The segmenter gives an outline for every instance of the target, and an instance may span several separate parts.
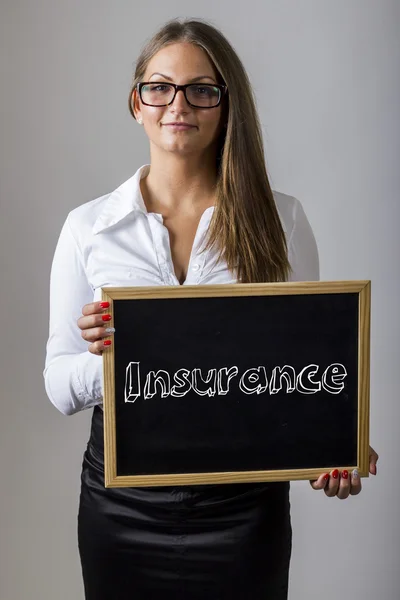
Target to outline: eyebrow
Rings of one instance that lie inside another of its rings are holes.
[[[189,80],[189,83],[196,82],[202,79],[208,78],[215,82],[214,78],[210,76],[206,75],[202,75]],[[154,73],[150,76],[149,80],[150,79],[155,75],[157,75],[172,82],[174,80],[173,79],[167,76],[160,73]]]

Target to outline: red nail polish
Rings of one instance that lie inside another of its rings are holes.
[[[103,308],[107,308],[111,305],[110,304],[108,301],[104,301],[100,303],[100,307]]]
[[[348,479],[348,472],[347,470],[343,470],[342,473],[342,478],[344,479]]]
[[[104,346],[110,346],[112,342],[111,340],[105,340],[103,343]]]
[[[339,473],[338,469],[335,469],[332,473],[332,477],[335,479],[337,479],[339,475]]]
[[[105,321],[110,321],[112,317],[111,316],[110,314],[104,314],[106,315],[102,315],[102,320]]]
[[[323,479],[324,481],[328,481],[329,477],[329,474],[325,474]]]

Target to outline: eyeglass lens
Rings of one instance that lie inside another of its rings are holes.
[[[200,84],[194,84],[186,87],[186,97],[189,103],[198,107],[212,107],[218,104],[220,97],[220,90],[212,85]],[[175,88],[168,84],[148,84],[141,87],[141,96],[144,103],[156,106],[160,106],[168,104],[171,102],[175,92]]]

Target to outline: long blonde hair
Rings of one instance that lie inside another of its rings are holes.
[[[232,46],[220,31],[205,21],[192,19],[173,19],[165,24],[146,44],[137,59],[135,73],[129,96],[129,109],[133,117],[132,94],[138,82],[142,80],[150,59],[165,46],[180,42],[188,42],[199,46],[206,52],[218,75],[219,81],[227,86],[228,91],[223,100],[223,111],[224,125],[218,141],[216,203],[208,233],[206,248],[217,248],[220,258],[225,260],[229,269],[235,273],[240,283],[286,281],[290,270],[286,240],[267,175],[261,129],[252,88],[243,64]]]

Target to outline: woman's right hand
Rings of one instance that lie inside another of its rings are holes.
[[[82,311],[82,315],[77,322],[78,326],[81,330],[81,335],[83,339],[89,343],[88,350],[92,353],[98,355],[102,355],[103,350],[111,345],[111,339],[105,339],[116,331],[110,324],[111,320],[111,316],[107,310],[110,306],[108,302],[98,301],[83,306]]]

